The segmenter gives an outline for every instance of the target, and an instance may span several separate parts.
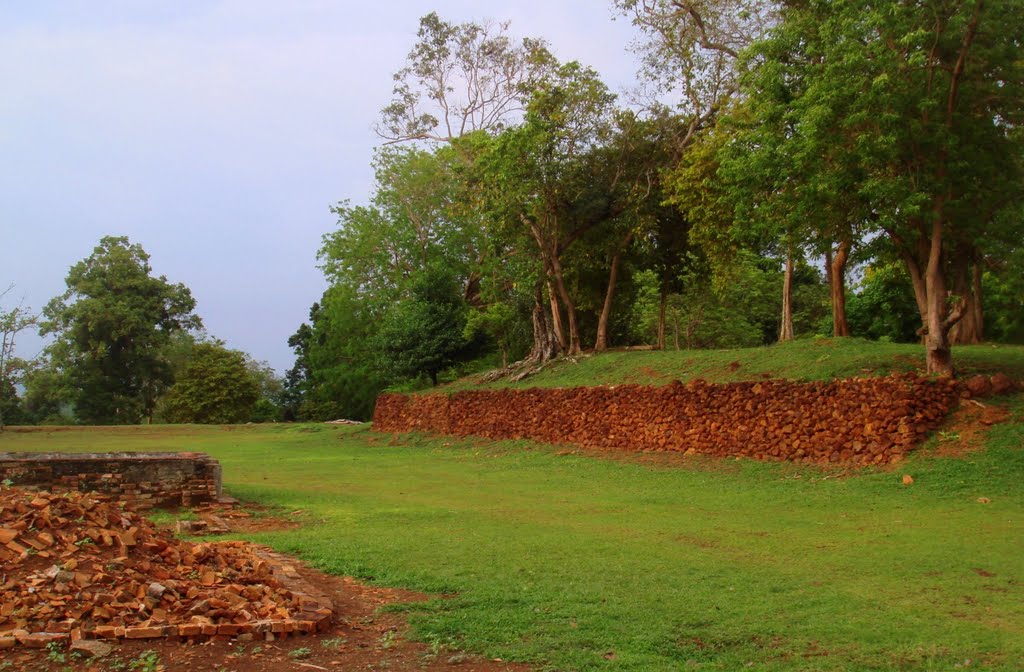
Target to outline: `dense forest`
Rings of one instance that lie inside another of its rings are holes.
[[[144,252],[122,239],[108,239],[68,277],[68,293],[48,305],[40,324],[58,337],[44,361],[21,367],[4,363],[4,415],[32,422],[72,417],[81,422],[195,421],[367,419],[377,394],[387,387],[424,387],[474,369],[522,378],[552,359],[629,345],[668,349],[745,347],[807,337],[848,337],[920,343],[928,373],[954,375],[953,345],[984,342],[1024,342],[1024,187],[1021,121],[1024,110],[1023,2],[1019,0],[893,1],[614,0],[614,9],[639,29],[635,49],[642,86],[616,95],[586,63],[559,61],[543,38],[515,38],[508,23],[454,22],[426,14],[376,126],[375,185],[365,202],[336,204],[337,228],[325,235],[317,259],[329,286],[289,341],[297,360],[284,378],[199,332],[187,288],[149,277]],[[132,257],[140,294],[150,297],[133,337],[91,319],[85,284],[110,256]],[[208,398],[235,384],[203,385],[216,371],[239,383],[226,414]],[[5,336],[27,326],[24,313],[4,312]],[[132,346],[123,351],[102,345],[119,340]]]

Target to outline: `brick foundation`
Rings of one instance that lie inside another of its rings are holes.
[[[374,430],[390,432],[422,431],[459,436],[475,435],[495,439],[528,439],[586,447],[643,451],[666,451],[722,456],[741,456],[764,460],[786,460],[821,463],[880,464],[897,461],[936,427],[958,400],[960,391],[954,382],[896,374],[890,377],[813,382],[771,381],[710,384],[698,380],[685,385],[678,382],[659,387],[631,385],[562,389],[486,390],[417,395],[385,394],[378,397],[373,420]]]
[[[158,506],[190,506],[219,499],[221,492],[221,468],[218,462],[204,453],[161,453],[0,453],[0,481],[7,480],[18,486],[43,488],[55,492],[72,490],[97,492],[131,504],[137,509],[146,509]]]

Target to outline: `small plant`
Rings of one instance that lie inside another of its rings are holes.
[[[339,650],[341,646],[345,644],[346,640],[340,636],[336,638],[326,639],[321,642],[322,646],[327,649],[335,651]]]
[[[939,441],[944,442],[958,441],[960,437],[958,433],[954,431],[939,431],[938,433]]]
[[[108,669],[112,672],[122,672],[127,669],[127,663],[119,657],[115,656],[110,660],[107,664]]]
[[[47,660],[54,663],[62,663],[66,662],[67,658],[61,643],[57,642],[51,642],[46,646],[47,654]]]
[[[299,647],[301,648],[294,649],[287,654],[289,658],[291,658],[294,660],[300,660],[308,657],[312,654],[312,650],[308,647]]]
[[[4,481],[0,481],[4,489],[10,488],[14,485],[14,481],[9,478],[6,478],[2,480]],[[9,665],[9,661],[5,661],[5,666]],[[5,668],[0,668],[1,670]]]
[[[396,644],[396,631],[390,630],[380,638],[379,642],[381,649],[388,649]]]
[[[136,672],[156,672],[160,662],[157,652],[152,650],[146,650],[141,653],[134,659],[128,663],[127,669]]]
[[[236,657],[240,657],[245,655],[246,650],[246,646],[243,642],[236,645],[236,646],[232,655]]]
[[[74,542],[74,545],[81,547],[81,546],[95,544],[94,540],[89,537],[85,537]]]

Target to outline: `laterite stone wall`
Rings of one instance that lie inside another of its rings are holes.
[[[222,492],[220,463],[204,453],[161,453],[0,453],[0,480],[8,480],[18,486],[43,488],[55,492],[72,490],[98,492],[145,509],[157,506],[188,506],[217,499]]]
[[[960,396],[955,382],[927,379],[911,375],[895,375],[890,377],[816,382],[771,381],[709,384],[700,380],[657,387],[632,385],[561,389],[487,390],[418,395],[385,394],[378,397],[373,422],[375,430],[387,432],[423,431],[456,436],[480,436],[495,439],[529,439],[584,447],[641,451],[668,451],[719,456],[741,456],[764,460],[787,460],[822,463],[881,464],[899,460],[941,422]]]

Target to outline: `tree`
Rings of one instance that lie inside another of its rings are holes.
[[[258,361],[245,354],[246,365],[259,390],[259,397],[255,405],[250,420],[254,422],[277,422],[284,419],[285,397],[284,379],[265,361]]]
[[[167,421],[180,423],[225,424],[239,423],[249,420],[260,397],[260,384],[250,367],[249,361],[243,353],[225,348],[221,342],[207,342],[197,344],[184,371],[168,392],[165,402],[165,413]]]
[[[17,335],[23,330],[36,326],[39,317],[21,304],[10,309],[0,308],[0,432],[6,422],[22,420],[19,399],[15,388],[28,368],[27,362],[15,356],[16,342]],[[13,289],[13,284],[0,293],[0,300]]]
[[[90,256],[72,267],[66,279],[67,291],[46,305],[41,333],[55,333],[58,339],[48,350],[52,363],[62,373],[73,392],[75,414],[81,421],[100,424],[135,423],[146,417],[151,421],[158,398],[172,382],[172,371],[164,350],[174,333],[201,327],[201,319],[193,313],[195,302],[188,288],[151,275],[149,256],[140,245],[130,243],[127,237],[104,237]]]
[[[928,372],[949,376],[953,371],[949,332],[972,309],[965,282],[950,281],[950,266],[966,269],[975,257],[974,242],[992,235],[999,213],[1022,199],[1020,124],[1024,116],[1024,63],[1020,58],[1019,21],[1024,9],[1020,0],[930,0],[914,3],[853,0],[840,3],[795,3],[787,7],[782,24],[799,30],[791,41],[801,63],[802,101],[790,107],[792,124],[822,147],[829,142],[851,147],[843,162],[843,171],[854,165],[857,175],[846,187],[862,202],[871,227],[886,237],[907,268],[921,321]]]
[[[524,124],[500,134],[484,161],[485,178],[491,195],[489,207],[503,223],[510,237],[528,241],[541,272],[537,273],[536,295],[547,289],[551,320],[541,328],[544,318],[541,299],[534,308],[536,342],[551,344],[550,330],[558,341],[557,348],[535,347],[534,357],[543,360],[561,351],[573,356],[581,351],[581,341],[575,303],[567,284],[562,255],[594,226],[610,219],[608,191],[613,185],[606,180],[595,181],[594,151],[610,135],[614,97],[600,80],[596,72],[574,61],[553,69],[549,77],[538,83]],[[566,313],[567,333],[561,326],[561,310]],[[523,252],[530,248],[520,242],[518,249]]]
[[[415,278],[408,298],[402,300],[386,314],[377,337],[382,368],[397,377],[410,377],[422,373],[427,374],[433,385],[437,386],[439,373],[458,361],[466,350],[465,332],[467,308],[451,272],[439,267],[431,267]]]
[[[638,42],[636,48],[641,60],[640,74],[652,89],[651,96],[673,100],[678,113],[685,121],[678,129],[674,144],[679,152],[687,148],[701,131],[711,126],[736,92],[744,63],[741,57],[743,50],[766,33],[776,22],[779,3],[754,0],[614,0],[613,5],[647,36],[647,40]],[[664,104],[656,103],[655,108],[665,108]]]
[[[394,100],[383,110],[377,133],[388,141],[430,140],[446,142],[475,131],[501,132],[523,110],[531,87],[529,82],[546,63],[544,42],[526,38],[516,45],[507,34],[508,23],[497,24],[470,22],[455,24],[443,20],[434,12],[421,18],[417,42],[407,57],[407,64],[395,74]]]

